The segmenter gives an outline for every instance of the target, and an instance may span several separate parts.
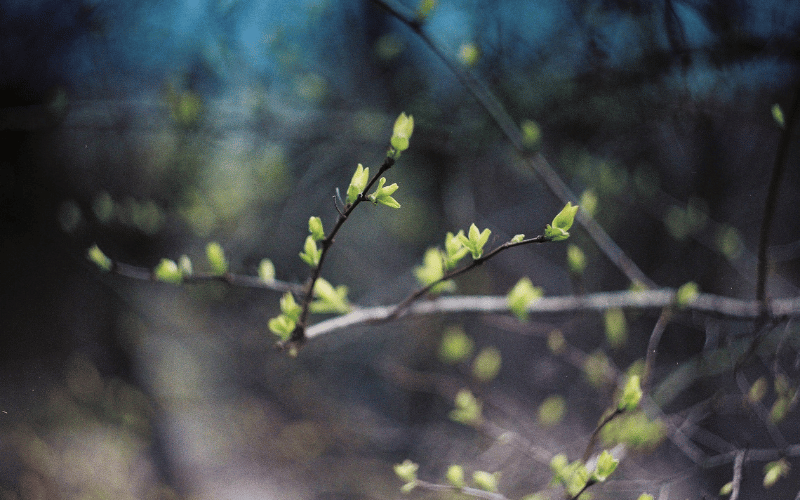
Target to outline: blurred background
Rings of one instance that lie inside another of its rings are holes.
[[[468,387],[484,401],[487,419],[546,451],[578,458],[613,391],[547,351],[547,335],[558,329],[573,346],[625,369],[643,356],[658,312],[627,313],[627,343],[609,346],[600,314],[536,317],[526,324],[507,316],[442,315],[338,332],[308,344],[295,360],[276,350],[266,321],[278,313],[279,293],[210,283],[178,287],[101,273],[85,256],[94,242],[114,260],[148,268],[186,254],[202,272],[206,243],[220,242],[235,273],[254,275],[262,258],[273,260],[280,280],[302,283],[309,269],[297,258],[312,214],[333,226],[335,189],[345,190],[357,163],[376,168],[385,155],[393,121],[402,110],[416,118],[411,146],[387,175],[402,209],[361,206],[338,236],[323,273],[330,282],[348,285],[350,300],[364,306],[397,303],[417,287],[413,272],[428,247],[442,244],[446,231],[488,226],[495,245],[518,233],[539,234],[563,205],[501,136],[489,115],[414,33],[369,0],[200,0],[123,2],[116,0],[3,0],[0,4],[0,274],[2,278],[0,366],[0,493],[3,499],[368,499],[405,497],[391,465],[409,458],[420,463],[420,477],[438,481],[452,462],[471,470],[502,471],[500,490],[514,499],[547,487],[549,468],[527,448],[492,438],[448,418],[457,389]],[[486,83],[516,123],[528,126],[529,149],[542,152],[620,246],[657,284],[676,287],[693,280],[706,292],[747,299],[755,297],[755,255],[767,189],[782,130],[772,111],[775,104],[787,115],[800,85],[800,4],[790,0],[736,1],[439,0],[429,15],[424,29],[453,61]],[[631,285],[578,227],[569,241],[585,254],[584,272],[569,271],[565,243],[510,250],[457,282],[460,294],[504,294],[524,275],[550,295],[627,289]],[[598,497],[628,498],[668,491],[668,498],[711,498],[731,477],[730,465],[700,470],[668,442],[637,453]],[[800,281],[800,140],[791,139],[771,236],[769,292],[772,297],[796,297]],[[752,325],[685,316],[670,324],[662,341],[657,377],[731,337],[751,334]],[[739,447],[774,447],[759,420],[742,410],[726,408],[704,425]],[[734,382],[729,375],[693,385],[665,410],[678,413]],[[441,338],[447,333],[467,336],[474,347],[458,360],[440,356]],[[482,380],[473,373],[473,353],[499,353],[500,373]],[[557,394],[568,411],[555,425],[536,416],[542,402]],[[746,467],[745,492],[759,495],[762,463]],[[779,427],[791,444],[798,442],[796,414]],[[776,486],[792,497],[800,488],[797,474]],[[789,351],[787,374],[798,381],[797,351]],[[456,498],[445,494],[412,492],[411,498]],[[415,0],[398,4],[414,12]]]

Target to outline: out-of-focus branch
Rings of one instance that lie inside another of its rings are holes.
[[[541,153],[530,157],[525,149],[520,129],[505,110],[503,106],[487,86],[451,60],[437,44],[424,31],[421,22],[412,13],[390,4],[387,0],[371,0],[413,30],[416,34],[445,65],[486,111],[507,139],[534,172],[542,179],[553,194],[563,203],[577,203],[577,197],[564,182]],[[657,284],[644,273],[611,238],[599,224],[585,211],[580,211],[575,218],[610,261],[633,282],[637,282],[650,288],[657,288]]]
[[[676,290],[665,288],[656,290],[608,292],[577,296],[544,297],[532,302],[528,307],[529,314],[566,313],[581,311],[603,311],[613,308],[648,309],[661,309],[674,304]],[[439,298],[415,303],[406,308],[401,316],[415,316],[452,313],[505,313],[510,310],[505,296],[457,296]],[[695,299],[680,310],[698,312],[735,320],[754,320],[761,314],[761,304],[754,300],[742,300],[717,295],[700,293]],[[306,334],[309,339],[350,327],[359,325],[392,320],[396,305],[354,309],[351,313],[320,322],[309,327]],[[778,299],[770,302],[768,311],[775,318],[800,317],[800,297],[788,299]]]

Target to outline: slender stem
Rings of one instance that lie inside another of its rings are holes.
[[[538,243],[545,243],[551,241],[551,239],[541,235],[535,237],[516,242],[510,241],[503,244],[489,252],[474,260],[468,265],[458,269],[450,271],[437,280],[416,291],[395,306],[388,319],[395,319],[408,309],[410,305],[428,293],[435,287],[440,284],[455,278],[472,270],[498,254],[510,248],[522,245]]]
[[[758,254],[756,294],[756,300],[763,303],[766,311],[766,292],[767,270],[768,267],[767,256],[768,244],[778,197],[778,193],[782,176],[786,166],[793,131],[800,104],[800,87],[794,97],[794,101],[785,119],[785,127],[781,136],[767,192],[763,217],[760,230]]]
[[[367,199],[367,193],[383,174],[393,166],[395,162],[394,156],[387,156],[379,169],[353,203],[346,206],[344,212],[340,212],[336,222],[330,232],[321,242],[321,253],[319,261],[312,271],[311,275],[306,284],[301,306],[302,310],[293,332],[286,344],[302,344],[306,339],[306,326],[311,303],[313,301],[315,284],[320,277],[323,264],[330,248],[333,244],[339,231],[356,207],[363,201]]]

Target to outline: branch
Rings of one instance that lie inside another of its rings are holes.
[[[353,312],[312,325],[307,330],[306,335],[309,339],[353,326],[387,321],[408,315],[417,316],[450,313],[508,313],[509,309],[506,296],[458,296],[454,297],[442,297],[410,305],[400,315],[393,315],[398,305],[357,308]],[[531,303],[527,308],[530,314],[567,313],[582,311],[603,311],[613,308],[648,309],[660,309],[673,305],[676,289],[664,288],[656,290],[605,292],[580,296],[543,297]],[[754,300],[742,300],[717,295],[700,293],[695,300],[683,307],[682,311],[703,313],[735,320],[754,320],[761,314],[761,303]],[[779,299],[769,302],[768,310],[775,319],[800,317],[800,297]]]
[[[572,202],[577,204],[577,197],[563,181],[541,153],[537,153],[533,158],[527,156],[519,128],[506,111],[501,103],[484,83],[474,77],[457,64],[453,62],[423,30],[421,22],[411,13],[402,11],[389,4],[386,0],[371,0],[407,26],[421,39],[486,111],[508,141],[538,176],[542,179],[553,194],[563,203]],[[584,211],[580,211],[576,218],[607,258],[632,282],[638,282],[650,288],[657,288],[656,284],[635,264],[592,217]]]

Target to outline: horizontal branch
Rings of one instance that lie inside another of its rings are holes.
[[[660,309],[674,304],[676,289],[665,288],[656,290],[607,292],[578,296],[545,297],[536,300],[527,307],[530,314],[565,313],[580,311],[603,311],[613,308],[648,309]],[[415,316],[450,313],[505,313],[510,311],[506,296],[457,296],[453,297],[442,297],[413,304],[404,311],[402,316]],[[758,318],[762,310],[762,304],[755,300],[744,300],[709,294],[699,294],[694,301],[684,306],[681,310],[699,312],[737,320],[752,320]],[[392,320],[396,306],[379,306],[367,308],[357,308],[353,312],[321,322],[309,327],[306,334],[309,339],[346,328],[358,325]],[[800,297],[786,299],[777,299],[770,302],[768,312],[774,318],[800,317]]]

